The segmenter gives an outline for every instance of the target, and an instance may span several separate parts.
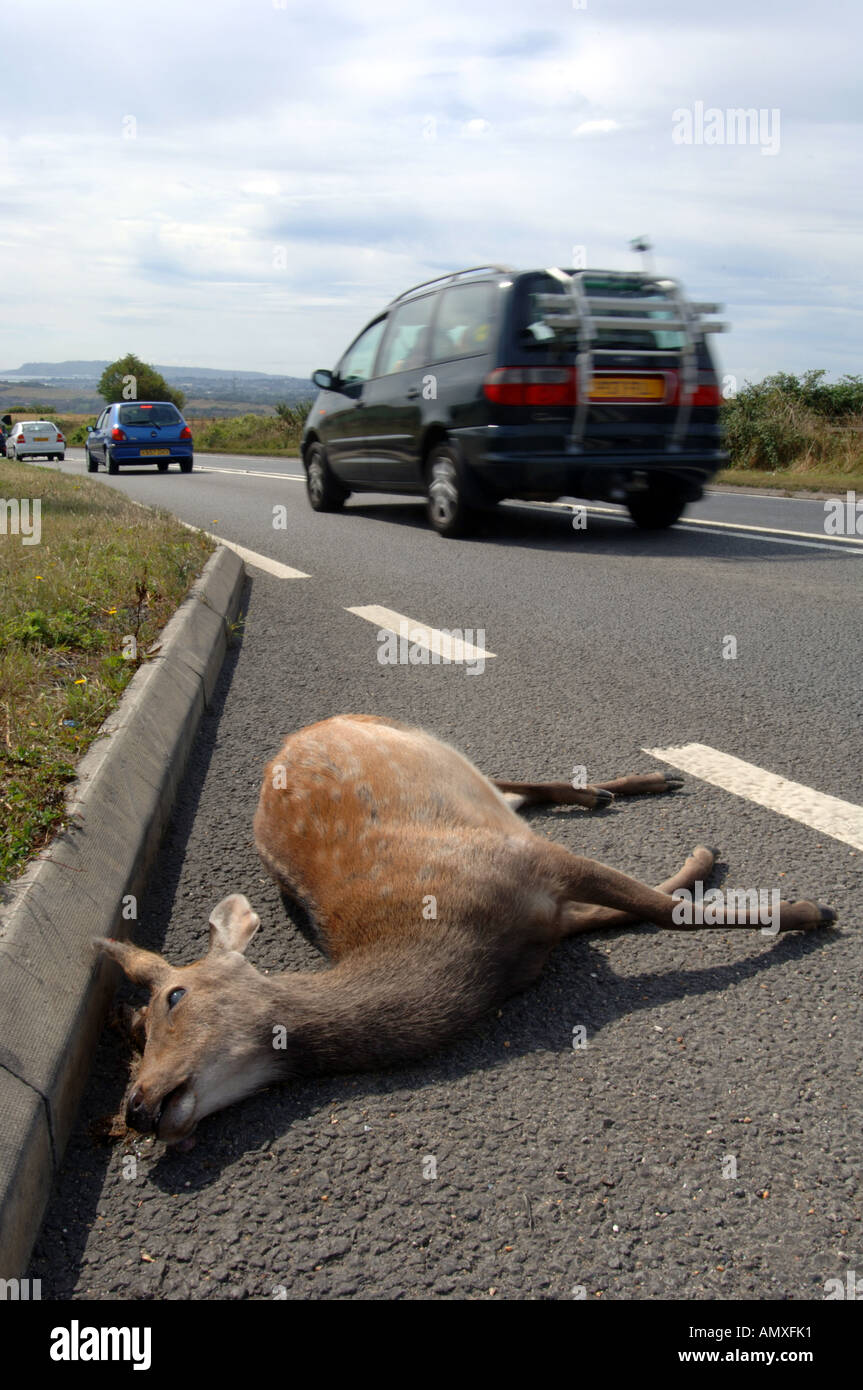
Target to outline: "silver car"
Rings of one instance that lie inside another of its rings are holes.
[[[22,459],[43,456],[48,459],[62,460],[65,456],[65,440],[63,435],[52,422],[42,420],[17,422],[8,432],[6,444],[6,458]]]

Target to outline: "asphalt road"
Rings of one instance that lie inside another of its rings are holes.
[[[576,938],[560,947],[541,980],[457,1044],[407,1069],[274,1088],[203,1122],[194,1151],[180,1155],[141,1137],[132,1150],[103,1138],[104,1121],[120,1109],[130,1054],[117,1034],[107,1029],[64,1169],[29,1271],[50,1298],[398,1298],[821,1299],[826,1281],[863,1268],[861,1229],[861,853],[841,840],[693,776],[676,796],[620,802],[604,812],[532,810],[536,830],[652,883],[667,877],[698,841],[720,847],[716,883],[826,900],[840,911],[839,929],[777,938],[734,929],[676,934],[645,927]],[[860,806],[863,547],[828,541],[822,502],[713,493],[669,533],[641,534],[612,509],[590,511],[587,531],[574,531],[565,508],[504,506],[474,541],[443,541],[426,528],[420,503],[389,497],[354,498],[341,516],[313,515],[293,462],[200,456],[195,474],[122,473],[109,484],[310,576],[292,580],[252,568],[246,622],[201,729],[192,763],[135,935],[179,964],[204,953],[208,912],[227,892],[244,891],[264,920],[248,956],[261,969],[322,968],[322,959],[292,923],[253,851],[251,824],[263,767],[287,731],[340,711],[367,711],[415,721],[455,743],[491,776],[560,780],[584,763],[590,779],[667,766],[643,750],[698,743]],[[374,603],[438,628],[482,630],[486,667],[380,665],[375,626],[347,610]],[[64,470],[82,472],[81,451],[71,451]]]

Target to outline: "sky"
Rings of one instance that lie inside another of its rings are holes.
[[[863,371],[863,9],[858,0],[729,0],[710,5],[691,0],[317,0],[149,0],[141,7],[124,0],[3,0],[0,33],[4,62],[0,139],[0,371],[38,360],[113,359],[131,351],[151,362],[261,371],[302,377],[333,364],[353,337],[396,293],[437,274],[490,261],[524,269],[553,265],[634,269],[633,237],[649,236],[656,271],[679,278],[692,298],[720,301],[732,330],[715,340],[723,373],[741,384],[773,372],[825,368],[830,378]]]

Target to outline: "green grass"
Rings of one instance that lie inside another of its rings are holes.
[[[791,470],[780,470],[776,471],[738,468],[727,468],[718,473],[712,483],[739,488],[750,488],[792,493],[807,491],[840,494],[850,490],[863,495],[863,468],[855,472],[837,473],[814,469],[798,472]]]
[[[298,455],[303,426],[312,402],[307,402],[297,406],[279,406],[276,415],[264,417],[252,414],[207,420],[198,419],[191,422],[196,452],[221,452],[294,457]]]
[[[103,483],[64,475],[55,470],[0,459],[0,499],[31,499],[41,501],[41,541],[30,546],[12,530],[7,506],[0,508],[0,808],[0,884],[19,873],[28,859],[48,842],[65,817],[64,787],[75,774],[75,766],[138,667],[148,659],[148,650],[202,569],[215,544],[184,527],[166,512],[149,512],[134,505]]]

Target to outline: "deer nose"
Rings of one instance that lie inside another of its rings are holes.
[[[126,1108],[126,1122],[127,1126],[142,1133],[150,1133],[154,1131],[158,1115],[149,1109],[142,1091],[136,1088],[129,1096]]]

